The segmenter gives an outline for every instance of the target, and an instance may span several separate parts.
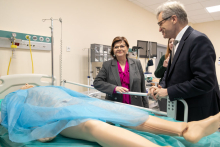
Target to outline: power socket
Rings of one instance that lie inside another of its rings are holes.
[[[68,52],[70,52],[70,47],[68,45],[66,48],[67,53]]]

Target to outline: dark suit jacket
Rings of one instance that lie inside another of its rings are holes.
[[[206,35],[193,29],[192,27],[188,27],[188,28],[181,39],[177,50],[174,57],[173,62],[169,61],[165,82],[170,100],[172,101],[176,99],[184,99],[187,103],[189,108],[188,121],[200,120],[216,114],[220,111],[219,94],[219,88],[216,75],[215,64],[216,56],[214,48],[211,42]],[[183,104],[180,102],[178,102],[177,107],[177,120],[183,120]]]
[[[94,82],[94,87],[98,90],[102,92],[106,93],[106,99],[109,100],[121,102],[123,101],[123,95],[121,94],[116,94],[118,93],[113,94],[113,92],[116,86],[121,86],[121,84],[118,70],[117,61],[118,60],[115,59],[104,62],[102,67]],[[135,59],[129,58],[128,59],[129,66],[130,86],[130,91],[133,92],[139,92],[146,93],[145,82],[144,74],[142,68],[140,61]],[[148,108],[149,106],[148,102],[147,97],[137,96],[130,95],[131,100],[131,104],[134,105],[146,107]]]

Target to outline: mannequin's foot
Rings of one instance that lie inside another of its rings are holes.
[[[37,141],[44,142],[42,143],[48,142],[54,139],[56,136],[52,137],[37,139],[39,140]]]
[[[192,143],[197,143],[200,139],[213,133],[217,131],[219,127],[220,121],[220,113],[219,113],[214,116],[211,116],[205,119],[200,121],[196,121],[190,122],[188,124],[188,128],[183,132],[183,136],[185,139],[186,140]]]

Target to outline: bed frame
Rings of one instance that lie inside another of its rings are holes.
[[[45,79],[51,80],[52,77],[47,75],[39,74],[15,74],[13,75],[9,75],[0,77],[0,99],[4,99],[4,98],[6,95],[19,89],[27,83],[31,85],[38,86],[47,86],[52,85],[52,82],[49,82]]]

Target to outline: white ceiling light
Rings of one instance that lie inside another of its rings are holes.
[[[209,13],[217,12],[220,11],[220,5],[217,6],[207,7],[206,8]]]

